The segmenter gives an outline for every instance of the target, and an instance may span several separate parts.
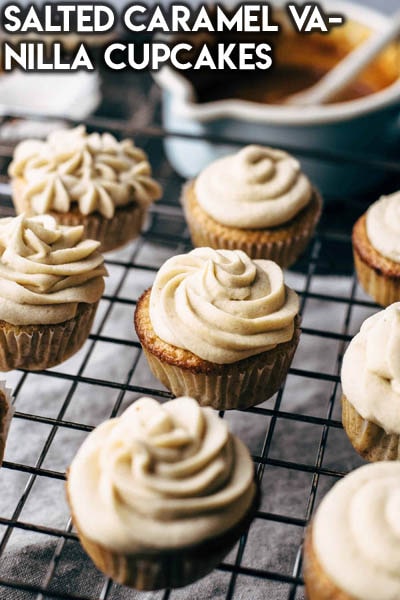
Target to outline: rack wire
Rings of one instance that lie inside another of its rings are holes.
[[[47,371],[35,373],[17,372],[11,374],[16,409],[7,452],[0,476],[0,597],[9,600],[100,600],[135,599],[178,600],[183,598],[250,599],[264,598],[296,600],[304,597],[301,554],[304,531],[319,500],[337,479],[361,463],[348,443],[340,422],[340,364],[346,345],[364,318],[376,310],[376,306],[361,292],[352,273],[350,230],[355,217],[366,208],[355,200],[327,206],[326,216],[307,253],[287,278],[300,295],[303,326],[301,342],[285,385],[272,400],[245,411],[222,414],[238,430],[251,449],[262,491],[262,502],[253,524],[229,555],[207,579],[182,590],[168,590],[147,594],[120,587],[99,573],[82,551],[70,521],[64,495],[65,470],[78,446],[98,422],[116,415],[135,398],[145,394],[163,400],[171,395],[150,377],[131,323],[136,302],[146,283],[150,284],[165,257],[190,250],[190,241],[178,199],[182,181],[172,170],[165,158],[163,143],[167,134],[161,127],[153,125],[138,130],[124,122],[105,118],[90,118],[87,127],[115,132],[119,136],[134,136],[137,143],[150,153],[156,178],[164,185],[165,197],[152,208],[148,224],[141,238],[121,251],[107,256],[106,261],[110,277],[92,333],[82,350],[65,364]],[[397,162],[346,156],[316,151],[315,158],[344,165],[351,161],[384,171],[389,176],[388,187],[399,184],[400,170]],[[6,171],[14,146],[12,142],[0,141],[0,207],[2,216],[13,214]],[[106,370],[96,371],[96,356],[106,351],[113,359]],[[24,449],[24,432],[28,431],[35,447]],[[29,392],[40,385],[44,399]],[[47,391],[50,386],[55,399],[50,403]],[[122,320],[124,325],[120,331],[112,329]],[[10,116],[3,119],[3,124],[13,120]],[[215,138],[212,143],[227,143]]]

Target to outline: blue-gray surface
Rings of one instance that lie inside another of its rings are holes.
[[[297,369],[328,374],[327,381],[289,376],[282,400],[281,410],[288,413],[299,412],[314,417],[325,419],[334,384],[329,378],[337,373],[336,358],[347,315],[347,303],[323,301],[322,297],[349,296],[352,285],[350,278],[315,277],[311,287],[314,297],[308,299],[305,306],[303,326],[311,330],[332,330],[332,337],[320,339],[309,335],[303,335],[293,366]],[[50,582],[50,589],[62,593],[82,594],[90,598],[99,598],[105,580],[94,568],[76,542],[67,542],[60,553],[56,537],[15,527],[1,556],[0,577],[40,585],[45,582],[52,559],[55,572]],[[251,529],[243,558],[243,566],[291,574],[302,533],[301,527],[257,519]],[[286,469],[268,465],[263,481],[262,511],[304,519],[307,509],[307,501],[312,485],[312,473]],[[270,459],[314,465],[317,457],[322,428],[317,424],[278,419],[269,455]],[[64,529],[69,517],[62,480],[38,477],[18,518],[21,522]],[[16,411],[36,414],[49,419],[57,418],[70,387],[69,380],[29,374],[17,399]],[[109,417],[119,391],[80,383],[63,418],[67,421],[96,425]],[[15,418],[12,424],[5,460],[22,465],[35,465],[51,429],[51,425]],[[85,377],[121,382],[125,380],[135,358],[136,349],[128,347],[115,356],[115,345],[98,342],[84,372]],[[84,437],[84,432],[62,427],[58,431],[41,468],[64,472]],[[227,417],[233,429],[250,448],[253,454],[261,454],[265,432],[270,422],[269,417],[232,412]],[[10,518],[24,494],[30,473],[7,468],[0,471],[0,517]],[[216,571],[208,577],[189,588],[171,593],[171,600],[224,600],[231,574]],[[334,428],[330,430],[323,468],[347,471],[361,464],[342,430]],[[274,583],[240,575],[234,597],[238,600],[282,600],[288,597],[289,586],[283,583]],[[134,339],[132,327],[132,307],[123,303],[115,305],[102,332],[103,336]],[[121,297],[136,298],[142,290],[151,285],[151,273],[134,269],[119,292]],[[170,255],[171,249],[146,242],[136,257],[137,263],[159,266]],[[109,600],[162,600],[163,593],[140,594],[115,585],[108,596]],[[140,359],[133,383],[140,386],[158,386],[150,374],[145,361]],[[372,309],[357,306],[350,317],[348,333],[353,336]],[[88,347],[87,343],[79,353],[54,371],[76,374]],[[0,599],[5,600],[37,600],[37,595],[0,587]],[[122,271],[117,263],[110,265],[106,294],[114,295]],[[365,0],[364,4],[375,6],[388,13],[400,7],[400,0]],[[320,478],[317,503],[333,483],[333,478],[325,475]],[[289,274],[288,283],[300,291],[305,288],[306,278],[301,275]],[[340,419],[340,389],[336,389],[333,418]],[[94,332],[108,307],[108,301],[102,301],[95,325]],[[15,387],[21,379],[22,373],[10,373],[6,379]],[[132,247],[115,254],[114,259],[126,260],[131,251]],[[124,398],[123,408],[136,398],[128,392]],[[0,536],[6,533],[5,525],[0,525]],[[295,600],[304,598],[300,589]],[[235,556],[234,552],[227,560],[232,563]],[[328,255],[323,258],[329,262],[333,258]],[[272,401],[264,407],[274,407]]]

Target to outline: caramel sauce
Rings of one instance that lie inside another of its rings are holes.
[[[371,30],[357,22],[349,20],[345,26],[336,29],[327,35],[315,33],[306,36],[297,34],[284,26],[280,34],[266,40],[258,37],[257,41],[269,41],[274,50],[273,55],[274,63],[272,68],[266,71],[222,71],[188,73],[184,75],[190,79],[197,93],[197,101],[201,103],[231,99],[239,99],[262,104],[282,105],[293,94],[304,91],[316,83],[349,53],[369,38]],[[358,99],[385,89],[400,78],[400,42],[393,44],[371,63],[339,96],[330,102],[337,103]]]
[[[311,66],[300,66],[287,64],[270,71],[251,75],[241,73],[240,79],[223,80],[212,85],[198,89],[198,99],[199,103],[230,99],[237,99],[268,104],[284,104],[291,95],[309,88],[316,84],[329,70]],[[350,85],[336,98],[331,101],[334,103],[348,101],[360,98],[376,92],[379,88],[366,83],[363,79],[358,79]]]

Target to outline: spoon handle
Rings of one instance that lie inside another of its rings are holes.
[[[391,18],[389,27],[383,32],[378,32],[371,37],[364,43],[353,51],[345,58],[315,85],[309,88],[304,92],[295,94],[288,99],[288,104],[303,105],[315,105],[322,104],[330,100],[341,91],[357,77],[363,69],[369,65],[376,56],[388,45],[400,35],[400,11],[398,11]]]

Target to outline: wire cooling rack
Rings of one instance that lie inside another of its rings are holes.
[[[88,120],[88,127],[111,131],[120,136],[134,136],[136,143],[146,149],[152,160],[155,176],[165,187],[164,199],[152,208],[147,226],[141,238],[117,253],[106,255],[110,278],[89,340],[77,355],[59,367],[40,373],[15,372],[10,374],[15,396],[15,412],[0,480],[0,598],[7,600],[44,599],[82,600],[151,599],[161,600],[198,599],[304,599],[301,550],[304,531],[317,503],[336,480],[361,463],[348,443],[340,422],[340,362],[347,343],[356,332],[364,318],[377,309],[361,291],[352,272],[350,232],[352,222],[365,208],[365,202],[335,197],[336,205],[327,203],[325,215],[318,233],[294,271],[287,273],[288,283],[295,287],[300,296],[303,327],[301,342],[285,385],[272,400],[246,411],[222,414],[250,447],[262,489],[261,507],[251,527],[221,565],[207,578],[182,590],[167,590],[146,594],[118,586],[98,572],[83,552],[71,525],[64,492],[65,471],[80,443],[98,422],[116,415],[137,397],[146,394],[163,400],[171,396],[150,376],[132,325],[133,311],[142,290],[150,285],[158,268],[167,257],[190,250],[190,241],[178,200],[182,182],[166,161],[163,148],[165,133],[160,127],[145,127],[138,131],[121,122],[102,118]],[[13,214],[6,171],[14,146],[10,141],[0,141],[0,206],[2,216]],[[374,168],[386,172],[388,189],[399,184],[400,170],[397,163],[364,160],[366,169]],[[316,152],[315,157],[344,165],[352,160],[359,165],[360,159]],[[106,364],[95,362],[102,355],[110,357]],[[13,123],[11,117],[3,118],[3,125]]]

